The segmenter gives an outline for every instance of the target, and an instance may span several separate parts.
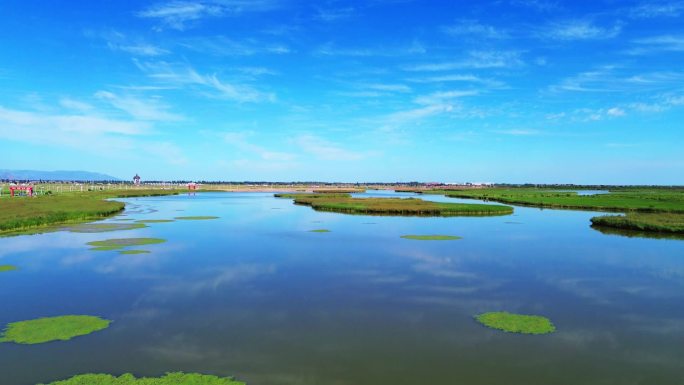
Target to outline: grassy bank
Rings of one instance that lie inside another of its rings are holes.
[[[631,211],[657,213],[684,213],[684,192],[657,189],[627,190],[595,195],[579,195],[575,192],[560,192],[548,190],[526,189],[495,189],[451,190],[442,192],[449,197],[488,200],[512,204],[540,207],[605,211]]]
[[[513,208],[508,206],[496,205],[449,203],[432,202],[411,198],[406,199],[392,198],[353,198],[345,194],[277,194],[276,196],[293,199],[295,204],[306,205],[316,210],[352,214],[387,215],[418,216],[451,216],[506,215],[513,213]]]
[[[100,219],[118,213],[124,209],[125,203],[105,200],[109,198],[121,198],[169,195],[178,193],[171,190],[112,190],[82,193],[66,193],[54,195],[46,195],[35,197],[3,197],[0,201],[0,234],[42,227],[57,224],[76,222],[81,222]]]
[[[75,337],[86,335],[107,328],[111,321],[92,316],[80,315],[66,315],[68,316],[48,317],[25,321],[9,323],[0,337],[0,342],[12,342],[20,344],[36,344],[54,341],[64,341],[69,340]]]
[[[593,226],[602,226],[621,229],[640,231],[673,233],[684,234],[684,214],[660,213],[645,213],[631,212],[624,215],[611,215],[594,217],[591,220]]]
[[[46,385],[244,385],[246,384],[229,377],[219,377],[211,375],[206,375],[194,373],[187,373],[177,372],[175,373],[168,373],[161,377],[156,378],[146,377],[137,378],[131,374],[124,374],[118,377],[105,374],[84,374],[75,376],[69,379],[52,382]]]

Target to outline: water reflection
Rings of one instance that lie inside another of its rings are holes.
[[[125,219],[171,218],[180,209],[186,216],[215,215],[217,220],[149,224],[149,228],[108,232],[104,238],[149,237],[168,239],[164,244],[144,246],[152,253],[136,255],[88,251],[85,242],[103,239],[103,234],[61,232],[0,239],[0,262],[20,266],[20,271],[0,277],[0,323],[63,313],[100,315],[115,321],[107,331],[73,341],[31,347],[0,344],[1,383],[30,385],[82,372],[131,372],[148,376],[178,369],[237,376],[255,385],[288,384],[403,385],[419,383],[442,384],[673,384],[682,382],[684,295],[684,241],[607,236],[589,228],[589,219],[596,213],[516,208],[515,227],[509,218],[418,218],[350,216],[315,211],[266,194],[209,193],[200,195],[137,199]],[[555,322],[559,332],[546,336],[518,336],[482,328],[471,316],[492,309],[546,315]],[[454,234],[464,238],[454,242],[418,242],[401,239],[400,234]],[[332,231],[324,237],[306,232],[319,222]],[[422,196],[426,199],[452,199],[438,196]]]

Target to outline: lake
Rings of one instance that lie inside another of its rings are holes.
[[[17,264],[19,271],[0,273],[0,323],[65,314],[97,315],[114,321],[109,329],[68,341],[34,345],[0,344],[0,384],[32,385],[90,372],[157,376],[171,370],[235,376],[251,385],[473,385],[684,384],[684,241],[606,235],[589,227],[593,212],[516,207],[510,216],[433,218],[364,216],[320,212],[262,193],[203,193],[194,195],[126,199],[127,211],[105,223],[124,219],[168,219],[179,216],[214,215],[221,219],[150,224],[148,228],[100,233],[57,232],[0,239],[0,264]],[[538,336],[510,334],[485,328],[472,319],[478,313],[501,310],[547,316],[556,324],[557,333]],[[122,255],[115,251],[91,252],[85,242],[123,237],[151,237],[168,239],[166,243],[138,247],[150,254]],[[444,234],[464,237],[456,241],[418,241],[399,238],[407,234]],[[360,196],[417,196],[412,194],[371,191]],[[423,194],[422,199],[473,202]],[[311,233],[315,229],[330,229],[330,233]]]

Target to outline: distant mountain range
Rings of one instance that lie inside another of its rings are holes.
[[[105,180],[110,181],[119,180],[121,179],[108,175],[99,173],[84,171],[61,170],[55,171],[20,170],[14,170],[0,169],[0,180],[44,180],[67,181],[96,181]]]

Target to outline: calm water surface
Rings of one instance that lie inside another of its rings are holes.
[[[0,323],[65,314],[92,314],[115,320],[109,329],[70,341],[35,345],[0,344],[0,384],[32,385],[86,372],[158,374],[179,370],[236,376],[252,385],[431,385],[684,384],[684,241],[605,235],[588,227],[592,213],[516,207],[514,215],[497,217],[415,218],[345,215],[319,212],[267,194],[206,193],[198,195],[129,199],[124,219],[162,219],[193,215],[217,215],[219,220],[151,224],[150,228],[94,234],[60,232],[0,239],[0,263],[20,266],[20,271],[0,273]],[[558,332],[543,336],[525,336],[494,331],[478,325],[471,317],[477,313],[500,310],[547,315],[555,322]],[[158,237],[169,242],[142,247],[152,253],[136,255],[89,251],[86,242],[119,237]],[[459,241],[425,242],[400,239],[404,234],[442,234],[463,236]],[[460,200],[424,195],[424,199],[456,202]],[[412,196],[371,191],[372,196]],[[331,233],[312,233],[308,230],[325,228]]]

